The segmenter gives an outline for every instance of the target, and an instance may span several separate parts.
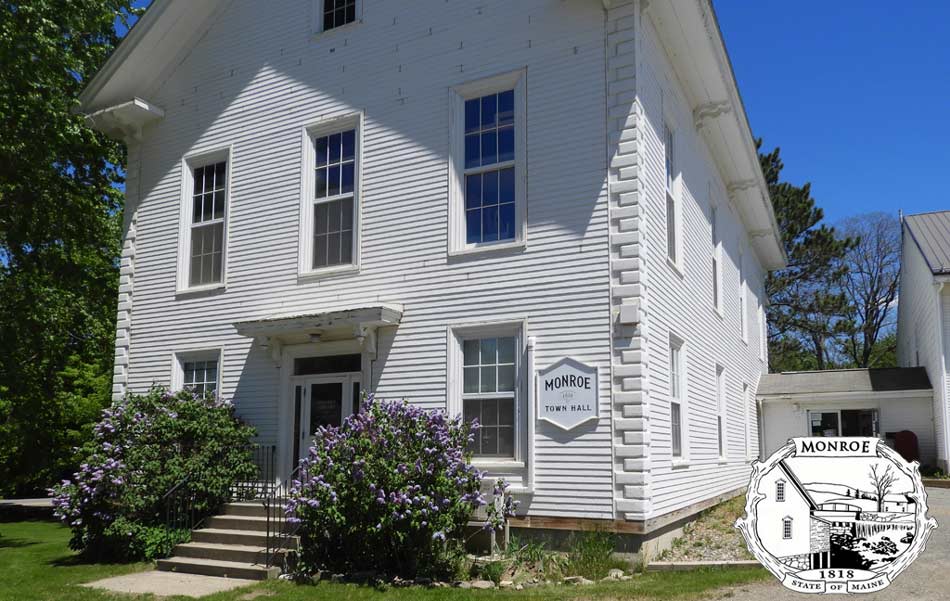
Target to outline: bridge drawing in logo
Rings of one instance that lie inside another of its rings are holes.
[[[789,442],[765,461],[755,463],[747,497],[746,516],[736,523],[755,557],[790,589],[808,593],[872,592],[884,588],[923,551],[928,537],[937,522],[926,517],[926,493],[920,479],[917,462],[909,463],[876,438],[798,438]]]

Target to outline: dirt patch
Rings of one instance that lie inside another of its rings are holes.
[[[749,560],[754,558],[748,551],[744,539],[738,530],[734,528],[735,521],[744,514],[745,496],[741,495],[703,512],[697,520],[684,527],[684,536],[673,541],[672,548],[658,556],[658,561],[714,561]]]

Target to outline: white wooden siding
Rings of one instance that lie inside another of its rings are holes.
[[[905,227],[903,235],[899,292],[898,321],[898,364],[902,367],[921,366],[925,368],[934,391],[933,414],[937,457],[943,468],[947,468],[946,420],[947,410],[947,400],[950,396],[944,363],[947,353],[941,346],[941,297],[935,286],[931,271],[911,236]],[[942,322],[946,328],[948,314],[944,311]],[[942,337],[947,341],[947,333]]]
[[[758,456],[758,433],[755,391],[766,364],[759,356],[760,328],[748,327],[747,342],[740,337],[738,257],[743,257],[748,294],[745,304],[747,325],[756,323],[755,313],[763,291],[764,273],[750,247],[748,237],[705,144],[694,127],[692,112],[651,21],[644,17],[639,47],[638,94],[644,114],[639,126],[642,134],[641,184],[645,193],[644,224],[648,310],[645,318],[649,371],[646,386],[649,390],[649,445],[652,518],[745,485],[749,475],[744,418],[748,417],[750,457]],[[684,449],[685,465],[674,465],[671,454],[667,356],[670,334],[686,341],[686,400],[683,407],[689,449]],[[664,120],[675,129],[676,159],[681,178],[678,193],[683,258],[681,275],[669,264],[666,255],[664,151],[660,134]],[[722,317],[713,306],[711,260],[710,190],[718,208],[718,232],[723,244],[722,269]],[[721,463],[718,453],[715,384],[717,362],[726,369],[726,463]],[[742,397],[743,383],[748,385],[748,394]]]
[[[366,0],[361,24],[311,36],[309,0],[275,3],[234,0],[183,62],[149,98],[165,109],[165,119],[149,130],[142,146],[142,197],[137,210],[134,306],[132,317],[129,386],[134,392],[169,380],[171,353],[223,346],[222,394],[233,397],[240,415],[258,427],[262,441],[277,441],[278,370],[263,349],[236,335],[232,323],[274,315],[320,311],[353,303],[396,302],[406,307],[401,326],[381,332],[372,381],[380,397],[408,399],[434,409],[445,404],[446,328],[455,322],[526,317],[530,335],[537,337],[536,366],[542,368],[566,354],[601,367],[601,422],[567,433],[539,423],[536,434],[535,494],[524,504],[531,515],[613,518],[609,386],[608,220],[605,182],[604,13],[600,4],[589,0],[489,0],[476,5],[440,0],[400,3]],[[448,90],[451,86],[519,68],[527,68],[528,233],[526,250],[447,260],[447,202]],[[301,129],[321,117],[364,111],[361,270],[360,274],[297,281]],[[226,291],[175,296],[175,277],[181,156],[226,144],[233,145]]]

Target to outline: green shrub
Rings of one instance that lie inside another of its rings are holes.
[[[568,556],[565,572],[570,575],[582,576],[592,580],[602,579],[607,576],[610,569],[616,568],[625,570],[629,568],[628,563],[613,556],[616,543],[616,537],[608,532],[594,531],[578,536],[572,536],[571,550]]]
[[[504,561],[492,561],[482,565],[480,572],[482,577],[492,582],[497,585],[501,582],[508,568],[508,563]]]
[[[173,394],[157,388],[144,395],[130,395],[103,412],[102,420],[94,427],[93,440],[81,450],[85,459],[71,480],[65,480],[51,491],[56,515],[73,530],[71,547],[96,557],[122,560],[149,559],[166,554],[184,536],[180,533],[166,533],[164,527],[168,500],[162,498],[174,486],[187,478],[187,493],[193,500],[194,513],[199,518],[212,513],[227,499],[230,487],[236,481],[254,478],[257,469],[251,459],[250,442],[255,430],[236,419],[231,402],[210,396],[184,391]]]

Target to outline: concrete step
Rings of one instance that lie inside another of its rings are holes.
[[[237,502],[225,504],[222,509],[224,515],[231,515],[253,517],[260,517],[264,518],[267,514],[265,506],[262,501],[249,501],[245,502]],[[279,512],[280,508],[275,508],[275,511]]]
[[[254,530],[245,530],[225,529],[208,527],[192,531],[191,536],[192,542],[220,544],[227,545],[241,545],[261,547],[265,547],[267,543],[267,536],[266,532]],[[297,549],[297,538],[292,536],[285,546],[289,549]]]
[[[258,564],[266,563],[267,550],[263,547],[252,545],[235,545],[201,542],[190,542],[177,545],[171,554],[175,557],[186,557]]]
[[[206,519],[204,523],[209,528],[234,530],[255,531],[267,532],[269,526],[272,532],[278,532],[285,531],[293,526],[283,520],[272,519],[268,525],[268,520],[264,517],[232,515],[217,515]]]
[[[157,569],[163,571],[196,574],[221,577],[262,580],[277,577],[280,573],[280,569],[276,567],[267,568],[263,566],[250,563],[187,557],[173,557],[166,559],[158,560]]]

